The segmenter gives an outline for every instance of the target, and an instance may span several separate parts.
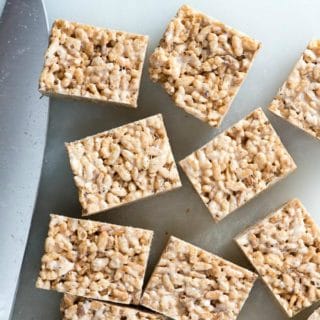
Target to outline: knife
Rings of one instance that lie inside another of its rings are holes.
[[[48,112],[48,102],[46,98],[40,99],[40,95],[37,90],[39,76],[43,61],[43,56],[48,40],[48,32],[47,21],[42,0],[9,0],[5,5],[0,21],[0,188],[1,192],[0,209],[0,319],[8,319],[13,302],[31,221],[40,175],[46,135]]]

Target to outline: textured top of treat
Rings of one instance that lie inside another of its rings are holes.
[[[288,153],[262,110],[258,108],[246,117],[224,132],[217,136],[210,142],[181,161],[180,164],[211,213],[215,221],[219,221],[227,215],[247,202],[270,185],[286,175],[296,168],[295,163]]]
[[[50,289],[85,297],[128,304],[133,303],[138,303],[141,293],[145,271],[152,239],[153,232],[148,230],[114,225],[95,221],[74,219],[56,215],[51,215],[48,234],[45,244],[45,252],[42,258],[41,270],[36,284],[38,288]]]
[[[63,320],[162,320],[166,319],[163,316],[131,308],[100,302],[102,301],[90,300],[81,298],[69,295],[64,295],[61,305],[61,311],[63,316]]]
[[[320,320],[320,308],[316,310],[312,313],[312,315],[307,319],[310,320]]]
[[[45,55],[44,68],[40,77],[39,90],[44,93],[60,94],[97,100],[118,102],[136,107],[143,64],[148,40],[146,36],[133,34],[125,32],[106,29],[59,19],[55,21],[51,31],[49,47]]]
[[[191,319],[198,320],[202,319],[211,320],[231,320],[236,319],[256,279],[256,275],[249,271],[210,253],[188,243],[171,236],[167,245],[155,270],[148,283],[141,300],[141,304],[153,310],[177,320],[184,320]]]
[[[252,227],[236,238],[237,242],[271,290],[281,305],[290,317],[309,306],[320,298],[320,234],[318,228],[301,203],[298,199],[293,199],[287,203],[282,207],[257,224]]]
[[[304,51],[287,80],[280,89],[277,95],[272,102],[269,108],[272,112],[286,119],[290,122],[317,138],[320,139],[320,40],[314,40],[309,43],[307,49]]]
[[[85,215],[91,214],[143,198],[152,195],[182,186],[163,122],[162,116],[159,114],[145,119],[141,120],[77,141],[66,144],[70,159],[71,167],[75,176],[74,179],[79,191],[79,198]]]
[[[152,81],[161,82],[165,89],[172,97],[177,106],[212,126],[219,126],[248,71],[259,48],[260,43],[240,32],[185,5],[179,9],[175,18],[170,22],[162,39],[150,58],[150,66],[149,70]]]

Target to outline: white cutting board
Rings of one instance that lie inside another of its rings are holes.
[[[258,106],[266,108],[311,38],[320,38],[320,1],[316,0],[301,1],[295,0],[272,0],[264,1],[242,0],[190,0],[186,3],[195,8],[244,32],[262,42],[262,48],[255,61],[247,79],[241,89],[223,123],[219,129],[212,129],[204,124],[198,132],[188,132],[187,127],[184,133],[194,135],[187,140],[194,139],[198,147],[212,137],[238,120]],[[287,178],[236,212],[238,219],[233,219],[233,224],[238,223],[242,228],[254,222],[293,197],[299,197],[316,220],[320,225],[320,142],[267,111],[268,116],[297,164],[298,170]],[[66,1],[46,0],[45,2],[50,26],[57,17],[90,24],[149,35],[150,39],[147,58],[157,44],[168,22],[184,2],[179,0],[163,0],[159,1],[143,0],[138,1],[128,0],[106,1],[100,0],[70,0]],[[241,320],[276,320],[286,319],[264,286],[258,281],[239,318]],[[192,239],[196,244],[208,249],[215,247],[215,252],[238,263],[243,263],[244,259],[240,252],[238,257],[232,239],[237,226],[232,225],[229,232],[212,236],[209,226],[206,230],[193,230],[194,235]],[[159,85],[147,83],[149,80],[145,69],[144,80],[141,87],[140,95],[153,94],[146,100],[150,103],[139,107],[152,109],[154,105],[163,107],[166,111],[175,107],[171,101]],[[177,134],[181,135],[185,114],[182,110],[174,120],[178,122]],[[168,131],[171,139],[175,142],[175,126],[171,123]],[[176,146],[175,155],[177,161],[186,155],[179,152]],[[305,319],[311,310],[300,315],[297,319]],[[225,227],[224,223],[230,223],[230,219],[226,222],[221,222],[221,226]],[[184,187],[190,188],[186,181]],[[210,241],[216,241],[211,247]],[[201,200],[195,197],[195,201]]]

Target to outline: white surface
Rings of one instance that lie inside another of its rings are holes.
[[[234,0],[188,0],[189,5],[246,33],[262,42],[262,48],[244,84],[219,130],[210,129],[203,123],[202,130],[192,133],[198,147],[219,132],[244,116],[258,106],[266,108],[311,38],[320,37],[320,1],[316,0],[303,1],[293,0],[272,1]],[[320,150],[320,142],[284,121],[266,112],[298,166],[298,170],[285,180],[261,195],[244,207],[233,214],[233,218],[228,218],[221,222],[221,227],[233,221],[234,225],[221,235],[218,227],[212,233],[209,225],[206,230],[193,230],[188,240],[207,249],[214,248],[215,252],[226,257],[233,256],[232,252],[235,248],[230,249],[232,238],[235,234],[293,197],[299,197],[318,223],[320,223],[320,207],[319,203],[320,187],[320,172],[319,168]],[[98,1],[70,0],[59,3],[55,0],[45,0],[50,25],[55,18],[64,18],[75,21],[150,35],[149,48],[147,58],[157,44],[168,22],[184,1],[172,0],[151,1],[147,0]],[[278,306],[271,298],[266,288],[258,282],[239,319],[245,320],[262,319],[285,319]],[[152,88],[154,94],[148,98],[150,110],[156,105],[165,108],[176,108],[159,85],[155,84]],[[175,130],[171,125],[168,131],[174,145],[181,137],[182,132],[178,126]],[[181,128],[186,114],[180,110],[176,118]],[[244,259],[239,250],[233,261],[240,264]],[[186,156],[174,150],[177,161]],[[142,84],[141,95],[151,93]],[[190,188],[189,182],[184,178],[184,188]],[[303,314],[296,319],[305,319],[307,314]],[[195,197],[196,201],[201,200]]]

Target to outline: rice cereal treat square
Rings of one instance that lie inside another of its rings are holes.
[[[319,229],[304,207],[298,199],[293,199],[258,223],[245,231],[235,239],[237,243],[258,272],[276,299],[290,318],[320,299],[320,234]]]
[[[313,136],[320,139],[320,40],[315,40],[310,42],[295,66],[288,78],[278,92],[276,96],[269,106],[269,110]]]
[[[199,149],[179,162],[181,166],[204,203],[210,212],[214,220],[218,222],[266,189],[280,180],[296,169],[296,165],[287,151],[262,110],[258,108],[243,119]]]
[[[61,305],[62,319],[65,320],[166,320],[163,316],[159,315],[149,312],[141,311],[133,308],[116,305],[99,301],[86,299],[73,296],[69,295],[64,295]]]
[[[74,177],[74,180],[79,192],[79,198],[83,211],[83,215],[89,215],[167,191],[169,191],[181,186],[180,180],[163,121],[162,116],[158,114],[111,130],[88,137],[84,139],[66,144]]]
[[[54,22],[51,31],[49,46],[46,52],[44,65],[39,82],[39,89],[41,93],[48,95],[58,95],[89,99],[94,101],[113,102],[121,103],[136,108],[142,71],[148,40],[147,36],[112,30],[97,27],[59,19]]]
[[[87,220],[76,219],[52,214],[49,226],[48,235],[45,242],[45,251],[41,261],[41,269],[36,283],[36,287],[84,297],[127,304],[137,304],[140,299],[144,277],[150,250],[153,232],[148,230],[122,226]]]
[[[174,237],[170,237],[169,241],[148,283],[141,300],[141,304],[150,309],[163,314],[176,320],[232,320],[236,319],[252,288],[257,276],[253,273],[213,254],[205,251],[191,244]]]
[[[246,35],[185,5],[179,9],[176,16],[169,24],[158,46],[150,57],[150,63],[149,72],[152,80],[161,84],[177,106],[199,119],[214,127],[218,127],[222,121],[248,72],[260,47],[260,43]]]

